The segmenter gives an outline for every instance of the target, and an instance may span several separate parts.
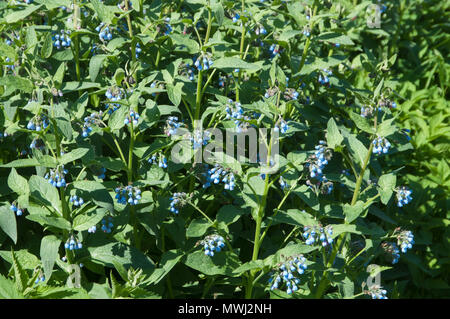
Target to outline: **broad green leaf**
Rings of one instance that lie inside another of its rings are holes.
[[[61,217],[55,217],[47,215],[39,214],[34,214],[32,215],[28,215],[27,214],[26,219],[36,222],[43,226],[48,226],[53,227],[64,230],[71,230],[71,224],[65,219]]]
[[[15,192],[20,195],[29,193],[28,181],[23,177],[19,175],[15,169],[16,168],[12,168],[10,173],[8,177],[8,186]]]
[[[45,33],[44,40],[41,50],[41,57],[46,59],[50,57],[52,53],[53,47],[53,45],[52,36],[50,32],[46,32],[48,33]]]
[[[182,96],[182,92],[183,84],[182,82],[177,82],[176,85],[171,84],[167,84],[166,89],[167,89],[167,93],[170,100],[175,106],[178,106],[180,104]]]
[[[349,223],[350,223],[356,219],[361,215],[364,210],[364,202],[362,201],[358,201],[354,204],[356,205],[345,204],[343,208],[344,213],[346,217],[346,221]]]
[[[184,262],[187,266],[201,272],[202,273],[209,276],[218,275],[224,275],[232,277],[238,276],[238,274],[233,273],[233,270],[239,267],[240,265],[239,261],[236,255],[228,251],[224,251],[216,254],[212,257],[205,255],[203,251],[199,250],[189,254]]]
[[[53,186],[44,178],[39,176],[33,175],[29,181],[29,185],[31,196],[37,200],[42,204],[53,207],[58,213],[62,215],[61,203],[60,200],[57,188]]]
[[[381,176],[378,181],[379,190],[381,201],[383,204],[387,204],[389,201],[393,193],[394,189],[396,185],[396,175],[395,175],[391,173],[390,174],[386,174]]]
[[[74,181],[73,184],[75,188],[89,193],[94,203],[101,207],[108,209],[112,213],[114,213],[114,202],[111,196],[105,187],[101,183],[94,181]]]
[[[58,251],[62,241],[53,235],[48,235],[43,237],[41,241],[40,252],[40,256],[42,261],[45,277],[47,281],[50,279],[56,259],[59,259]]]
[[[73,229],[77,231],[82,231],[87,230],[91,227],[97,224],[102,220],[108,210],[102,208],[101,209],[97,209],[80,214],[75,217],[72,223],[73,225]]]
[[[99,54],[98,55],[94,55],[90,60],[89,65],[89,76],[91,81],[95,82],[101,67],[102,67],[104,60],[109,56],[105,55]]]
[[[68,153],[64,154],[59,160],[60,164],[64,164],[63,165],[81,158],[89,152],[89,149],[87,148],[78,148],[73,150]]]
[[[209,227],[211,227],[211,223],[207,220],[203,218],[199,219],[193,219],[186,232],[186,236],[189,237],[200,237],[204,235]]]
[[[237,68],[241,69],[245,69],[253,71],[257,71],[260,67],[258,65],[246,62],[238,58],[230,57],[224,57],[214,61],[213,66],[215,68],[224,69],[222,70],[228,71],[233,70]]]
[[[330,118],[327,125],[327,132],[326,136],[327,142],[328,147],[334,149],[342,143],[343,139],[343,137],[340,132],[334,119]]]
[[[5,21],[9,24],[11,24],[19,21],[24,19],[30,15],[34,12],[42,7],[42,5],[30,5],[32,4],[25,6],[25,10],[15,11],[9,14],[5,17]]]
[[[319,210],[319,201],[316,195],[312,190],[311,188],[305,185],[302,185],[298,187],[293,191],[292,192],[298,196],[309,206],[316,211]]]
[[[16,218],[14,212],[9,209],[9,207],[5,206],[1,206],[0,209],[0,227],[13,241],[15,244],[17,241],[17,231]]]

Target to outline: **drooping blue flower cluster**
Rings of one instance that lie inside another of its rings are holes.
[[[203,185],[203,188],[207,188],[213,184],[218,184],[221,182],[225,183],[224,184],[224,189],[226,190],[230,190],[230,191],[234,190],[235,184],[235,177],[233,172],[228,168],[224,168],[220,165],[219,164],[215,164],[215,166],[207,171],[206,177],[206,181]]]
[[[206,236],[203,240],[198,243],[199,244],[203,246],[204,254],[208,256],[213,257],[214,256],[214,252],[220,252],[225,246],[224,239],[222,236],[214,234],[215,235],[210,235]]]
[[[76,196],[78,195],[72,195],[74,196],[70,196],[69,201],[71,203],[75,206],[78,207],[78,206],[82,206],[84,203],[84,202],[83,198]]]
[[[311,29],[310,31],[309,27],[305,27],[302,33],[307,37],[310,37],[311,33]]]
[[[267,30],[265,29],[263,25],[257,25],[254,29],[255,34],[258,35],[265,35],[267,34]]]
[[[15,69],[15,65],[14,64],[10,65],[12,64],[7,64],[6,66],[8,70],[9,71],[13,71]],[[9,62],[11,61],[9,57],[6,57],[5,60],[5,62]]]
[[[208,70],[213,64],[213,62],[211,58],[212,54],[203,52],[199,57],[193,59],[194,63],[194,65],[199,71],[204,70]]]
[[[165,134],[170,137],[171,136],[176,134],[177,133],[177,129],[182,126],[182,122],[178,122],[178,117],[174,116],[170,116],[166,121],[166,125],[164,131]]]
[[[239,102],[234,102],[233,100],[229,99],[227,104],[225,108],[226,114],[226,119],[229,120],[234,120],[235,125],[235,129],[238,133],[246,131],[250,125],[249,121],[252,119],[248,116],[244,115],[244,110]]]
[[[35,284],[38,284],[40,282],[44,282],[45,280],[45,276],[41,271],[40,273],[36,279],[35,282]]]
[[[73,236],[75,235],[71,235],[71,236],[66,242],[64,246],[66,248],[64,249],[73,250],[81,249],[83,245],[82,245],[81,241],[77,241],[79,240]]]
[[[88,228],[88,233],[91,233],[92,234],[96,232],[97,231],[97,227],[95,225]]]
[[[408,188],[406,186],[402,186],[398,188],[397,187],[396,192],[397,206],[400,207],[402,207],[412,201],[412,196],[411,198],[412,191]]]
[[[29,147],[31,148],[29,149],[37,149],[43,151],[45,148],[45,144],[43,140],[38,137],[35,137],[32,141]]]
[[[361,108],[360,115],[365,118],[372,116],[374,113],[374,109],[373,107],[369,105],[370,106],[362,106]]]
[[[46,115],[42,114],[43,115],[37,115],[30,120],[27,125],[27,129],[37,131],[41,131],[42,129],[46,129],[49,125],[49,121]]]
[[[414,237],[413,232],[404,230],[405,231],[397,230],[395,231],[399,234],[396,235],[397,239],[397,243],[400,247],[402,253],[406,253],[408,249],[411,249],[413,244],[414,244]]]
[[[384,242],[382,245],[383,250],[387,253],[392,260],[392,264],[397,264],[400,257],[400,251],[398,245],[394,242]]]
[[[269,283],[271,283],[271,290],[278,289],[282,288],[285,284],[287,294],[291,294],[298,290],[298,286],[300,283],[300,279],[296,276],[302,275],[307,268],[306,262],[306,258],[302,255],[290,257],[284,262],[277,265],[277,268],[274,269],[273,274],[269,279]]]
[[[364,292],[369,295],[370,295],[372,299],[388,299],[386,295],[387,291],[381,287],[377,285],[374,285],[370,287],[368,291]]]
[[[59,50],[63,48],[67,48],[70,47],[71,43],[70,34],[71,33],[70,30],[64,31],[66,30],[62,30],[61,29],[60,34],[55,34],[52,38],[54,42],[53,43],[54,47],[55,47]]]
[[[287,88],[284,93],[284,98],[289,101],[290,100],[298,100],[299,94],[299,92],[292,88]]]
[[[97,175],[98,178],[101,179],[105,179],[106,175],[105,176],[106,172],[106,168],[102,167],[101,167]]]
[[[328,69],[323,69],[324,74],[319,73],[318,81],[320,84],[325,85],[329,84],[329,77],[327,77],[332,75],[332,71]]]
[[[195,150],[199,148],[203,145],[203,146],[207,145],[211,138],[211,133],[208,131],[204,131],[197,129],[192,133],[190,140],[193,146],[194,151]]]
[[[116,102],[122,99],[122,90],[119,88],[108,88],[105,94],[106,98],[113,102]],[[119,108],[120,108],[121,104],[119,103],[107,103],[106,105],[106,109],[109,109],[108,112],[110,114]]]
[[[113,37],[110,29],[109,26],[104,27],[104,23],[102,22],[97,26],[95,30],[99,33],[99,39],[102,41],[106,42],[112,40]]]
[[[374,146],[372,152],[377,155],[384,154],[388,153],[388,151],[391,146],[390,142],[387,139],[383,137],[377,137],[372,142]]]
[[[101,228],[103,232],[107,233],[111,233],[113,226],[114,226],[112,222],[112,218],[111,216],[107,216],[109,217],[107,218],[102,219],[101,224],[102,222],[102,226]]]
[[[82,131],[82,137],[85,138],[89,136],[89,135],[92,131],[92,125],[98,125],[101,121],[103,116],[103,112],[101,110],[99,113],[95,112],[88,116],[84,118],[84,121]]]
[[[187,194],[183,192],[177,192],[179,193],[174,193],[172,197],[170,199],[171,203],[170,204],[170,208],[169,208],[172,213],[179,214],[179,208],[181,208],[187,204],[190,199],[190,196]]]
[[[156,164],[158,161],[158,166],[161,168],[168,168],[167,159],[162,153],[157,153],[159,154],[154,154],[148,159],[148,163],[152,164]]]
[[[178,71],[180,75],[187,77],[190,81],[194,81],[195,77],[195,75],[194,68],[188,63],[184,63],[182,64],[181,64]]]
[[[305,244],[310,245],[312,245],[319,242],[320,241],[322,246],[325,247],[332,244],[333,242],[333,237],[332,239],[333,231],[332,226],[330,225],[323,227],[320,225],[316,226],[304,226],[303,232],[302,236],[306,239]]]
[[[314,154],[309,157],[308,162],[305,166],[309,169],[311,178],[315,178],[320,181],[324,180],[323,179],[323,170],[328,163],[328,161],[331,157],[331,152],[326,146],[326,142],[322,140],[315,146],[315,150]]]
[[[411,133],[411,130],[409,129],[404,128],[403,130],[402,128],[400,132],[406,137],[408,141],[411,141],[411,138],[409,134]]]
[[[50,184],[55,187],[65,187],[66,185],[65,175],[69,173],[68,172],[64,167],[64,165],[62,165],[54,169],[51,169],[48,174],[47,172],[43,178],[47,179]]]
[[[137,43],[135,49],[135,56],[137,60],[139,58],[139,54],[143,51],[142,50],[140,46],[140,43]]]
[[[288,131],[289,127],[286,121],[280,116],[279,120],[276,123],[274,127],[274,131],[277,132],[282,132],[280,133],[284,134]]]
[[[165,35],[170,35],[168,34],[172,33],[173,29],[170,23],[170,19],[171,18],[167,17],[165,18],[164,19],[164,23],[158,25],[157,30]]]
[[[277,44],[272,44],[269,48],[269,53],[271,58],[273,58],[279,54],[280,50],[280,46]]]
[[[290,187],[288,183],[286,182],[282,176],[281,175],[279,181],[281,189],[284,190],[289,188]]]
[[[138,187],[134,187],[130,185],[129,185],[125,187],[116,187],[115,190],[115,194],[116,192],[115,198],[119,204],[121,204],[126,205],[127,203],[131,205],[137,205],[141,199],[141,191]]]
[[[232,17],[233,24],[234,23],[235,23],[239,21],[241,17],[240,17],[239,13],[235,13]]]
[[[129,125],[132,122],[134,126],[136,126],[140,117],[138,113],[132,110],[130,110],[129,115],[124,119],[124,123],[125,125]]]
[[[17,216],[22,216],[22,215],[25,210],[25,209],[20,208],[14,201],[12,205],[11,203],[10,210],[14,212],[15,212]]]

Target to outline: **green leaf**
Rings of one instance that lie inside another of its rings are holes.
[[[211,223],[207,220],[203,218],[199,219],[194,219],[189,226],[186,232],[186,236],[189,237],[200,237],[204,235],[209,227],[211,227]]]
[[[328,147],[335,149],[335,147],[341,145],[342,141],[343,141],[343,137],[340,132],[334,119],[332,118],[331,117],[327,124],[327,132],[326,136],[327,142]]]
[[[56,104],[53,106],[54,116],[58,131],[68,140],[72,140],[72,136],[73,130],[71,124],[70,115],[69,117],[68,113],[64,110],[68,108],[67,103],[68,102],[63,102],[65,103]]]
[[[198,53],[200,49],[198,43],[195,41],[186,36],[184,36],[177,34],[172,34],[170,37],[175,44],[185,46],[188,50],[189,53],[194,54]]]
[[[368,120],[360,115],[357,114],[352,111],[350,111],[349,114],[350,117],[358,128],[363,131],[371,134],[375,132],[375,131],[371,124],[369,124]]]
[[[245,69],[253,71],[257,71],[260,67],[258,65],[246,62],[238,58],[230,57],[226,57],[222,58],[217,59],[219,60],[214,61],[213,67],[216,68],[222,69],[226,71],[228,71],[233,70],[237,68],[241,69]]]
[[[76,160],[81,158],[86,155],[89,151],[89,149],[87,148],[78,148],[73,150],[68,153],[64,154],[59,160],[60,164],[64,165],[68,163]]]
[[[6,23],[11,24],[17,22],[24,19],[30,15],[35,11],[39,9],[42,5],[27,5],[24,10],[16,11],[13,12],[9,14],[5,17]]]
[[[311,188],[305,185],[301,185],[301,186],[296,188],[293,192],[295,194],[301,198],[306,204],[315,210],[318,211],[320,206],[319,201],[316,195],[311,189]]]
[[[44,37],[44,40],[43,45],[41,49],[41,57],[46,59],[50,57],[52,53],[53,47],[53,45],[52,36],[50,32],[47,32]]]
[[[37,36],[34,25],[26,29],[26,33],[25,42],[27,47],[26,51],[30,50],[32,52],[34,51],[34,47],[35,47],[38,41],[37,38]]]
[[[91,0],[91,4],[92,4],[94,9],[98,16],[99,20],[103,22],[107,25],[111,24],[112,14],[108,7],[98,0]]]
[[[83,191],[89,192],[90,195],[94,203],[101,207],[108,209],[112,213],[114,213],[114,202],[111,196],[105,187],[101,183],[94,181],[75,181],[73,183],[74,187]]]
[[[82,231],[87,230],[91,227],[97,224],[102,220],[105,215],[107,211],[106,209],[97,209],[90,211],[76,216],[73,221],[72,223],[73,225],[73,229],[77,231]]]
[[[350,223],[360,216],[364,210],[364,202],[362,201],[358,201],[354,204],[356,205],[345,204],[343,208],[343,211],[346,217],[347,218],[345,218],[348,223]]]
[[[97,54],[99,55],[95,55],[90,59],[89,66],[89,76],[91,80],[91,81],[95,82],[101,67],[102,67],[104,60],[109,56],[107,55]]]
[[[111,130],[118,130],[122,128],[125,125],[124,122],[125,119],[128,114],[128,108],[122,105],[120,108],[113,112],[110,118],[109,117],[108,125]]]
[[[211,3],[211,8],[214,13],[214,16],[218,25],[221,26],[224,20],[224,9],[221,3],[217,0],[213,0]]]
[[[17,241],[17,230],[16,219],[13,211],[10,210],[9,207],[5,206],[1,206],[0,209],[0,227],[13,241],[15,244]]]
[[[153,270],[155,266],[152,260],[137,249],[131,246],[115,242],[117,243],[111,243],[98,247],[87,247],[93,262],[99,263],[105,265],[109,267],[114,267],[114,262],[120,263],[126,268],[132,267],[136,269],[140,268],[144,270]]]
[[[0,77],[0,85],[2,85],[16,89],[21,91],[25,93],[30,93],[33,91],[34,87],[33,83],[28,79],[19,76],[5,75],[2,77]]]
[[[55,217],[47,215],[39,214],[31,214],[33,215],[28,215],[27,214],[26,219],[36,222],[43,226],[47,226],[54,227],[60,229],[67,230],[71,230],[71,224],[65,219],[61,217]]]
[[[59,258],[58,251],[62,241],[53,235],[49,235],[42,238],[41,242],[40,251],[40,256],[42,261],[45,277],[48,282],[52,274],[53,268],[56,260]]]
[[[220,208],[217,214],[216,218],[218,222],[222,222],[228,225],[233,223],[237,221],[239,218],[247,213],[246,211],[237,206],[229,205],[225,205]]]
[[[224,275],[232,277],[238,276],[238,274],[233,273],[233,270],[240,266],[238,258],[236,255],[228,251],[221,252],[216,254],[212,257],[205,255],[203,251],[198,250],[188,255],[185,261],[186,266],[190,267],[203,273],[210,276],[217,275]]]
[[[315,40],[319,41],[323,41],[335,44],[350,45],[354,45],[354,42],[346,35],[341,34],[334,32],[324,32],[315,38]]]
[[[3,57],[8,57],[11,61],[15,61],[16,59],[16,55],[15,51],[13,47],[8,45],[2,41],[0,41],[0,55],[5,56]]]
[[[16,287],[19,292],[23,292],[27,287],[27,285],[29,278],[26,272],[23,268],[22,266],[17,259],[13,249],[11,249],[11,253],[13,265]]]
[[[24,298],[22,294],[17,290],[16,286],[12,280],[8,280],[7,278],[0,274],[0,297],[3,299],[20,299]]]
[[[44,178],[39,176],[33,175],[29,181],[29,186],[32,197],[36,199],[41,203],[45,205],[53,207],[62,217],[62,212],[60,200],[57,188],[53,186]]]
[[[166,89],[167,89],[167,93],[170,100],[175,106],[178,106],[180,104],[182,96],[182,92],[183,84],[182,82],[179,82],[175,84],[177,85],[169,84],[167,84]]]
[[[15,192],[20,195],[24,194],[24,195],[29,193],[28,181],[23,177],[19,175],[15,169],[16,168],[12,168],[10,173],[8,177],[8,186]]]
[[[160,261],[161,268],[157,268],[152,274],[149,279],[149,284],[156,284],[162,280],[180,260],[184,255],[183,251],[175,250],[173,250],[175,249],[164,252],[161,258],[161,263]]]
[[[386,174],[381,176],[378,181],[378,184],[379,188],[378,188],[382,204],[387,204],[389,201],[393,193],[394,189],[396,185],[396,175],[395,175],[391,173],[390,174]]]
[[[281,223],[293,225],[298,226],[313,226],[317,224],[317,222],[310,214],[305,211],[301,211],[297,209],[289,209],[286,211],[280,211],[273,217],[268,218],[274,221],[274,225]]]

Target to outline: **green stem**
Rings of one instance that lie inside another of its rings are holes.
[[[245,25],[242,21],[242,27],[240,45],[240,53],[239,55],[241,59],[243,59],[244,51],[245,36],[246,30]],[[236,90],[235,88],[236,94],[236,102],[239,102],[239,93],[240,85],[241,81],[242,71],[243,70],[239,69],[238,77],[238,81],[236,84]],[[242,0],[241,4],[242,8],[242,12],[241,15],[243,15],[245,6],[245,0]]]
[[[305,63],[307,54],[311,41],[311,34],[307,39],[303,50],[302,57],[299,68],[298,73],[301,71]],[[316,14],[318,5],[317,4],[317,0],[315,0],[314,3],[313,8],[313,12],[311,18],[310,16],[311,20]],[[311,33],[315,23],[316,22],[312,22],[310,31]]]

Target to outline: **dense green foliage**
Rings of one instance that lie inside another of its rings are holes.
[[[446,96],[450,74],[448,59],[449,2],[434,0],[364,1],[352,0],[327,1],[309,0],[273,1],[253,0],[140,0],[124,1],[19,0],[0,2],[0,298],[371,298],[442,298],[450,295],[449,137],[449,109]],[[274,165],[270,160],[258,158],[258,164],[227,157],[215,161],[224,174],[217,178],[212,163],[177,163],[174,150],[181,145],[187,147],[189,160],[201,153],[203,146],[230,146],[200,130],[217,128],[224,132],[275,127],[267,144],[278,141],[279,155],[273,159],[281,166],[275,173],[262,173],[260,168]],[[368,287],[375,278],[380,279],[379,285]],[[293,278],[287,276],[291,264]]]

